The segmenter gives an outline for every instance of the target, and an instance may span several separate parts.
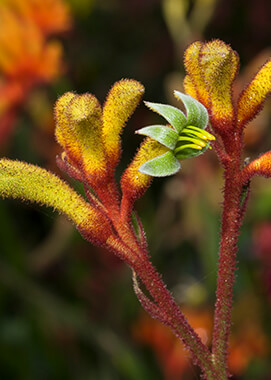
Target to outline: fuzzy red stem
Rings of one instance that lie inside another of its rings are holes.
[[[211,353],[208,349],[202,342],[197,334],[190,325],[167,289],[160,276],[156,271],[149,260],[144,246],[137,239],[130,223],[123,223],[120,217],[120,210],[118,200],[118,192],[113,181],[112,181],[101,191],[98,194],[100,200],[106,209],[108,216],[111,220],[118,237],[112,237],[112,239],[107,241],[107,247],[115,252],[121,258],[129,264],[139,277],[154,301],[153,306],[157,313],[155,312],[156,317],[169,326],[175,335],[183,342],[185,346],[190,352],[194,363],[198,364],[202,371],[203,377],[207,380],[217,380],[218,374],[212,361]]]
[[[232,140],[225,144],[228,148],[231,159],[225,166],[225,181],[221,236],[219,258],[215,312],[214,322],[213,345],[212,354],[213,352],[213,359],[221,380],[228,378],[228,368],[227,364],[229,337],[231,324],[231,316],[233,293],[236,265],[237,243],[241,221],[240,205],[243,185],[241,181],[240,168],[240,163],[241,141],[237,137],[236,144],[232,144]]]
[[[202,371],[205,379],[210,380],[217,380],[218,374],[214,368],[211,357],[211,353],[205,345],[201,341],[199,337],[187,321],[185,317],[167,289],[160,276],[157,272],[140,246],[135,242],[131,245],[131,241],[134,237],[132,233],[121,237],[123,231],[118,230],[119,238],[108,241],[108,248],[114,252],[128,264],[136,273],[141,280],[152,299],[148,309],[152,310],[152,304],[155,309],[155,317],[159,319],[164,324],[168,325],[176,336],[183,342],[185,346],[190,352],[194,363],[198,364]],[[126,236],[127,242],[122,241]],[[130,239],[130,244],[127,243]]]

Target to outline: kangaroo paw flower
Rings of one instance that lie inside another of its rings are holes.
[[[132,114],[137,106],[144,92],[144,88],[141,83],[134,80],[124,79],[114,84],[109,93],[103,108],[103,125],[102,132],[105,152],[108,160],[108,165],[111,172],[113,172],[120,158],[121,152],[121,146],[120,135],[125,124]]]
[[[113,234],[109,220],[103,214],[88,203],[67,184],[57,176],[46,170],[33,165],[22,162],[5,159],[0,159],[0,196],[3,198],[13,198],[33,202],[51,207],[60,213],[65,214],[76,226],[83,236],[94,243],[105,245],[109,237]]]
[[[237,107],[237,123],[239,128],[244,127],[246,123],[255,117],[261,109],[264,102],[267,96],[271,91],[271,58],[262,67],[258,72],[254,78],[243,91],[240,95]]]
[[[237,128],[241,129],[245,126],[247,122],[254,118],[260,110],[265,99],[271,91],[271,60],[269,59],[261,68],[254,78],[240,94],[237,106],[234,105],[232,99],[232,92],[233,82],[238,72],[239,66],[239,58],[237,54],[230,46],[219,40],[214,40],[207,43],[197,41],[190,45],[185,52],[185,65],[187,73],[184,82],[186,92],[203,103],[208,110],[212,127],[215,131],[222,135]]]
[[[214,40],[207,43],[196,42],[189,46],[185,54],[185,65],[187,72],[187,76],[185,79],[185,88],[186,92],[195,97],[204,104],[207,109],[208,109],[213,129],[221,133],[233,128],[235,119],[235,114],[232,99],[232,84],[239,68],[239,59],[237,54],[232,50],[230,46],[219,40]]]
[[[169,126],[154,125],[143,128],[137,131],[137,133],[147,136],[158,142],[168,150],[162,155],[157,156],[143,163],[139,168],[139,172],[152,176],[161,177],[175,174],[181,167],[179,160],[182,160],[200,155],[210,147],[210,142],[216,138],[205,130],[208,123],[208,113],[205,107],[195,99],[188,95],[175,91],[174,93],[177,99],[181,100],[184,104],[186,109],[186,116],[182,111],[175,107],[168,105],[146,102],[148,107],[162,116],[169,122]]]
[[[60,97],[57,102],[55,108],[56,130],[56,136],[57,140],[66,152],[67,158],[71,165],[76,167],[83,175],[86,180],[95,188],[99,182],[104,182],[107,174],[107,167],[106,160],[102,138],[102,109],[97,99],[92,94],[76,95],[70,92]]]
[[[244,168],[241,173],[243,182],[246,183],[254,176],[256,175],[261,176],[268,178],[270,178],[271,176],[271,151],[268,151],[256,159],[251,162],[246,166]]]

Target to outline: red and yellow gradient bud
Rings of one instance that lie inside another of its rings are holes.
[[[254,78],[243,91],[240,95],[237,107],[237,124],[239,128],[243,128],[245,124],[256,116],[261,109],[264,102],[267,96],[271,91],[271,59],[266,62],[258,72]]]
[[[121,179],[121,188],[123,196],[122,199],[121,212],[123,217],[128,217],[132,209],[134,202],[141,197],[150,185],[153,177],[149,175],[139,172],[138,170],[145,162],[150,160],[167,152],[169,149],[153,139],[148,137],[142,143],[139,149],[131,163],[124,172]]]
[[[78,147],[76,137],[70,129],[69,124],[66,113],[66,108],[69,103],[76,95],[71,92],[67,92],[58,99],[55,105],[54,111],[55,115],[55,125],[56,123],[55,131],[55,135],[58,142],[66,152],[68,159],[72,165],[80,166],[81,158],[81,152]]]
[[[102,136],[104,145],[110,171],[113,172],[119,160],[121,153],[121,144],[120,135],[125,124],[132,114],[137,106],[144,92],[144,88],[142,84],[134,80],[124,79],[114,84],[109,93],[103,108],[103,127]]]
[[[253,176],[257,175],[262,176],[267,178],[271,177],[271,151],[268,151],[260,156],[260,157],[254,160],[245,167],[241,172],[242,178],[243,183],[247,183]]]
[[[210,117],[213,124],[216,126],[225,130],[233,126],[234,118],[234,109],[232,101],[232,83],[237,74],[239,67],[239,56],[232,50],[230,46],[219,40],[215,40],[208,43],[204,44],[201,50],[201,57],[200,62],[204,76],[210,99],[211,105],[211,113]]]
[[[194,97],[204,104],[207,109],[210,103],[209,96],[204,79],[200,62],[200,53],[203,43],[199,41],[196,41],[189,46],[185,51],[184,60],[185,66],[187,73],[184,84],[186,92],[190,95]]]
[[[96,182],[96,183],[104,180],[107,172],[107,165],[102,138],[102,109],[96,97],[90,94],[85,94],[80,96],[76,96],[68,103],[66,114],[70,124],[71,129],[74,133],[77,139],[77,143],[81,150],[83,168],[86,178]]]
[[[220,131],[221,133],[233,127],[235,115],[232,100],[232,83],[238,71],[239,65],[239,60],[238,56],[230,47],[230,46],[219,40],[214,40],[208,43],[196,42],[189,46],[185,54],[185,65],[188,75],[185,79],[184,83],[186,92],[200,101],[205,105],[209,112],[211,121],[213,128]]]
[[[55,107],[56,129],[56,138],[65,151],[68,159],[72,165],[76,166],[80,171],[84,173],[84,177],[92,184],[96,185],[105,179],[107,171],[107,166],[102,139],[102,110],[97,98],[90,94],[78,95],[68,92],[58,99]]]

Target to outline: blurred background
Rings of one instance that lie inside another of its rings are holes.
[[[234,86],[237,94],[271,54],[271,34],[270,29],[271,1],[265,0],[0,0],[0,155],[44,166],[66,179],[56,166],[54,157],[61,151],[54,138],[53,104],[59,96],[69,90],[93,93],[103,102],[112,83],[122,78],[135,78],[146,86],[145,101],[175,103],[171,93],[175,89],[181,90],[184,73],[183,54],[188,44],[196,40],[222,39],[238,51],[241,61],[240,74]],[[7,200],[0,203],[0,379],[5,380],[90,380],[191,380],[200,378],[198,371],[191,365],[188,354],[165,327],[148,317],[142,310],[133,292],[130,269],[110,254],[85,242],[70,223],[50,210],[34,205]],[[152,260],[178,301],[187,317],[206,343],[211,339],[223,178],[214,153],[210,151],[203,156],[183,162],[183,170],[172,178],[156,179],[137,207],[147,233]],[[239,244],[239,270],[235,288],[235,301],[229,360],[233,379],[271,379],[270,335],[271,297],[271,181],[259,179],[252,182],[252,193]],[[271,102],[267,100],[263,112],[246,128],[246,157],[253,158],[270,149],[271,133]],[[119,176],[130,161],[141,140],[133,131],[160,120],[141,103],[123,133],[123,157],[118,169]],[[71,182],[78,191],[82,191],[79,183]]]

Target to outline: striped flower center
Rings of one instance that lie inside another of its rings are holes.
[[[211,145],[210,147],[209,143],[211,141],[216,139],[213,135],[202,129],[194,126],[188,126],[183,128],[178,139],[174,153],[177,159],[181,159],[186,157],[189,155],[193,155],[193,151],[195,151],[195,154],[198,154],[198,151],[209,148],[211,149]]]

